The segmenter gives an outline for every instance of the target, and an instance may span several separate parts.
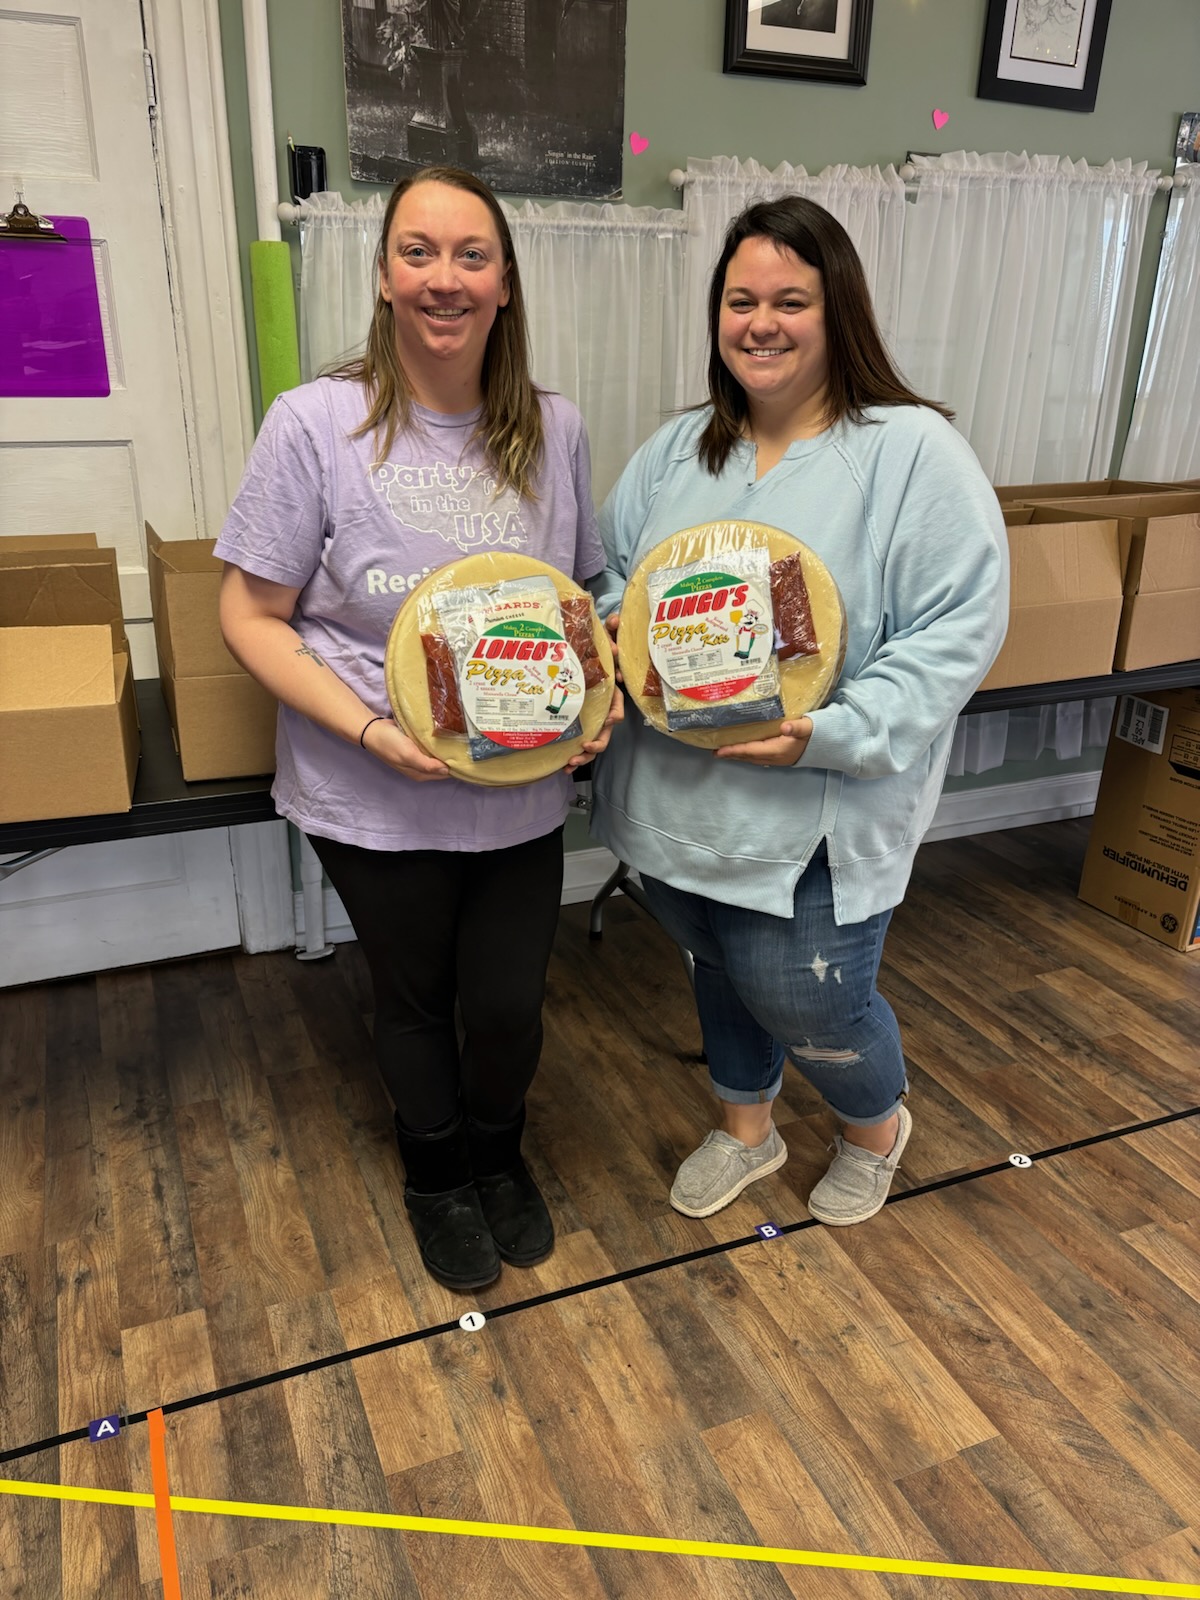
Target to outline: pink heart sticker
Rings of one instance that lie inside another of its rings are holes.
[[[642,153],[648,148],[649,140],[643,137],[635,131],[630,134],[630,145],[632,153],[636,155]]]
[[[935,109],[932,113],[932,118],[935,129],[939,131],[945,126],[949,119],[949,114],[939,109]]]

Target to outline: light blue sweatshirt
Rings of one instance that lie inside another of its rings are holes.
[[[821,839],[827,839],[837,922],[857,923],[902,900],[915,851],[937,808],[956,716],[986,673],[1005,636],[1008,605],[1007,535],[997,499],[967,442],[939,414],[920,406],[872,408],[863,424],[841,423],[816,438],[792,443],[782,460],[756,483],[754,446],[739,444],[717,479],[696,459],[695,443],[709,413],[689,413],[663,426],[634,456],[599,514],[608,567],[591,585],[602,616],[618,609],[627,577],[648,550],[680,529],[719,519],[755,520],[790,532],[820,555],[840,588],[847,610],[848,647],[840,680],[828,704],[812,714],[813,733],[795,767],[765,769],[716,757],[649,727],[631,703],[595,773],[592,831],[618,858],[673,885],[723,902],[791,917],[796,882]]]

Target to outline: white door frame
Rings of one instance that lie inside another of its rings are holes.
[[[217,0],[147,0],[143,8],[156,85],[156,137],[168,268],[199,524],[203,535],[215,538],[238,485],[254,432],[246,327],[236,223]],[[291,866],[285,824],[233,827],[229,832],[242,937],[247,950],[283,948],[295,943]]]

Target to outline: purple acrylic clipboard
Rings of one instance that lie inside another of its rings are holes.
[[[83,217],[51,217],[51,221],[64,240],[0,238],[0,395],[17,398],[109,396],[110,386],[90,229]]]

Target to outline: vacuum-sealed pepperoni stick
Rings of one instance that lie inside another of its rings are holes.
[[[466,735],[466,727],[453,656],[448,640],[441,634],[421,633],[421,642],[426,658],[427,687],[433,728],[440,735]]]

